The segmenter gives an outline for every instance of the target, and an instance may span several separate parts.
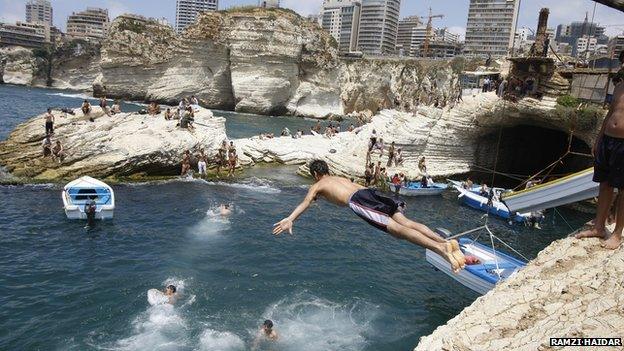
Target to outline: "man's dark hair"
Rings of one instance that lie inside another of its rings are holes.
[[[177,290],[175,286],[173,285],[168,285],[167,288],[169,289],[174,293],[176,293],[176,289]]]
[[[273,327],[273,323],[272,321],[267,319],[267,320],[264,321],[263,326],[264,326],[269,329],[272,329]]]
[[[320,176],[329,175],[329,169],[328,165],[325,161],[321,160],[314,160],[309,164],[310,173],[313,177],[316,176]]]

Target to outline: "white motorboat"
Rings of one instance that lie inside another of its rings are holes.
[[[542,184],[520,191],[505,193],[502,196],[502,200],[511,211],[516,212],[528,212],[542,210],[556,207],[597,197],[599,192],[599,184],[592,181],[594,172],[592,167],[583,171],[570,175],[566,177]]]
[[[95,219],[112,219],[115,207],[115,199],[113,190],[110,186],[103,182],[88,176],[84,176],[66,184],[62,192],[62,198],[66,215],[70,219],[87,219],[87,215],[85,212],[85,206],[89,205],[94,201],[96,208]]]
[[[439,195],[448,189],[448,184],[442,183],[432,183],[426,187],[422,187],[421,183],[417,182],[413,182],[406,185],[401,185],[399,190],[399,194],[406,196],[430,196]],[[395,190],[396,185],[389,183],[388,184],[391,190]]]

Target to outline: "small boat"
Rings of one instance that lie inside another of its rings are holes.
[[[85,205],[95,202],[96,208],[96,219],[112,219],[115,207],[115,201],[113,189],[108,185],[103,182],[88,176],[84,176],[66,184],[62,192],[62,198],[66,215],[70,219],[86,219]]]
[[[512,220],[516,222],[523,223],[533,215],[530,212],[526,213],[511,212],[505,204],[495,198],[492,200],[490,205],[488,206],[489,199],[479,193],[480,187],[475,185],[471,190],[464,189],[461,182],[451,181],[453,187],[460,193],[459,197],[463,203],[470,207],[499,217],[508,220]],[[494,188],[494,193],[500,193],[504,191],[504,189]]]
[[[592,167],[583,171],[546,183],[537,185],[527,189],[515,192],[510,192],[502,194],[502,200],[511,211],[521,211],[525,212],[542,210],[552,208],[593,198],[598,196],[599,190],[599,184],[592,181],[594,172]]]
[[[480,263],[472,265],[466,265],[465,269],[456,274],[452,270],[450,265],[446,260],[436,253],[430,250],[426,250],[426,260],[437,269],[443,272],[463,285],[480,294],[485,294],[490,290],[499,282],[509,278],[522,268],[526,266],[526,263],[498,250],[493,249],[467,238],[460,238],[458,241],[462,252],[467,256],[473,256],[479,259]]]
[[[430,183],[429,187],[423,188],[419,182],[412,182],[405,186],[401,186],[399,190],[399,194],[406,196],[426,196],[439,195],[448,189],[448,184],[442,183]],[[395,185],[389,182],[388,184],[391,190],[395,190]]]

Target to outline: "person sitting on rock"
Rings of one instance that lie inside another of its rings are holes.
[[[51,155],[52,141],[51,143],[50,135],[46,135],[42,143],[43,157],[47,157],[47,156]]]
[[[186,129],[190,131],[194,131],[193,123],[194,119],[194,113],[192,107],[188,106],[183,116],[180,120],[180,127]]]
[[[365,186],[368,187],[371,185],[371,181],[373,180],[374,166],[374,164],[370,163],[372,164],[367,165],[365,169],[364,175],[365,181]]]
[[[195,108],[199,107],[199,101],[194,95],[192,96],[191,96],[190,100],[190,104]]]
[[[161,110],[159,105],[155,102],[151,102],[148,108],[148,114],[152,116],[154,116],[160,114]]]
[[[384,146],[383,138],[379,138],[377,142],[375,144],[372,151],[371,152],[378,150],[380,153],[380,157],[383,157],[385,145]]]
[[[112,106],[111,110],[111,114],[118,114],[122,112],[119,100],[115,100],[114,104]]]
[[[330,175],[329,167],[325,161],[315,160],[309,164],[310,173],[315,182],[310,188],[304,199],[292,212],[289,216],[274,224],[273,234],[278,235],[284,232],[292,234],[294,221],[298,219],[310,206],[317,199],[323,197],[331,203],[341,206],[347,206],[359,217],[372,226],[397,238],[428,249],[436,253],[449,262],[453,271],[457,273],[465,267],[465,259],[456,240],[446,240],[442,238],[426,226],[408,219],[403,213],[407,204],[396,199],[383,196],[372,189],[365,188],[344,178]]]
[[[55,144],[52,148],[51,151],[53,159],[53,160],[58,161],[59,164],[63,162],[65,158],[65,153],[62,145],[60,141],[58,139]]]
[[[165,120],[169,120],[173,119],[173,113],[172,113],[170,108],[167,108],[164,114],[164,116]]]
[[[427,174],[426,158],[423,155],[419,161],[418,165],[419,171],[423,174]]]
[[[102,112],[108,116],[110,115],[108,104],[106,97],[104,96],[99,99],[99,105],[102,110]]]
[[[81,109],[83,113],[83,115],[87,115],[90,114],[91,110],[91,105],[89,101],[85,99],[82,104]]]

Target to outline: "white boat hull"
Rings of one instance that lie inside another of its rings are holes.
[[[115,207],[115,198],[113,189],[102,181],[87,176],[83,176],[67,184],[64,188],[61,195],[65,213],[68,219],[73,220],[86,220],[87,216],[84,210],[85,204],[93,200],[96,206],[95,214],[95,218],[101,220],[109,220],[113,218]]]
[[[522,212],[532,212],[552,208],[590,199],[598,196],[600,184],[593,182],[593,168],[592,168],[555,181],[536,186],[532,188],[503,195],[503,201],[511,211]]]
[[[452,271],[450,263],[440,256],[432,251],[427,249],[426,252],[426,259],[428,262],[439,270],[451,277],[463,285],[480,294],[483,295],[492,289],[495,285],[483,280],[464,270],[462,270],[456,274]]]

